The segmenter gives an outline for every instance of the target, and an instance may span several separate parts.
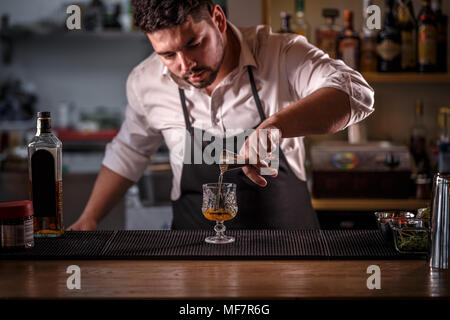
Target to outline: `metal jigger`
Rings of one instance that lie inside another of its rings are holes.
[[[433,185],[433,192],[431,212],[431,224],[430,241],[429,263],[431,268],[444,269],[448,269],[449,265],[449,253],[450,231],[450,188],[449,190],[450,173],[437,173],[434,178]]]

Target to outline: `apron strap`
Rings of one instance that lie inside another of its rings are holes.
[[[189,118],[188,112],[186,104],[185,94],[183,89],[179,88],[179,92],[181,104],[182,106],[183,112],[186,128],[190,133],[192,130],[191,124]]]
[[[262,106],[257,90],[253,75],[253,73],[250,66],[247,67],[253,94],[254,99],[257,106],[260,117],[261,122],[262,122],[266,119]]]
[[[249,65],[247,69],[248,71],[249,77],[253,95],[256,104],[260,117],[260,122],[262,122],[266,119],[258,93],[254,79],[253,73],[250,66]],[[179,88],[179,92],[181,104],[182,106],[185,123],[187,129],[190,133],[192,130],[192,128],[186,104],[185,94],[183,89]]]

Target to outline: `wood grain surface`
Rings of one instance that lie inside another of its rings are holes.
[[[431,271],[425,260],[380,260],[376,261],[360,260],[282,260],[278,261],[270,260],[228,260],[88,260],[78,261],[58,260],[16,261],[18,260],[0,261],[0,299],[37,299],[112,299],[232,299],[236,298],[257,299],[300,299],[397,298],[450,298],[450,270]],[[69,265],[78,265],[81,269],[81,290],[68,290],[66,283],[68,276],[66,270]],[[371,265],[379,265],[381,272],[381,289],[367,289],[367,280],[369,276],[366,269]]]

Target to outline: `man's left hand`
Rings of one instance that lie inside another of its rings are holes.
[[[281,130],[272,124],[268,124],[263,122],[246,140],[239,153],[241,157],[245,158],[245,162],[249,164],[242,168],[247,177],[256,184],[263,187],[267,186],[267,181],[261,175],[268,175],[275,178],[278,174],[277,168],[269,167],[268,161],[274,160],[274,152],[281,139]]]

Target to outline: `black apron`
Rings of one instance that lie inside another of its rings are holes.
[[[319,229],[319,223],[315,212],[311,205],[309,193],[305,182],[297,178],[289,166],[283,153],[280,148],[279,155],[278,177],[263,176],[267,181],[266,187],[261,187],[252,182],[240,169],[226,172],[223,179],[224,183],[235,183],[237,187],[237,202],[238,210],[235,218],[225,223],[227,229]],[[191,162],[184,161],[180,186],[181,195],[177,200],[172,201],[173,211],[172,229],[213,229],[214,222],[207,220],[202,214],[202,185],[206,183],[217,183],[220,171],[218,164],[193,164],[193,158],[194,152],[202,152],[211,141],[197,141],[196,137],[203,137],[204,131],[191,126],[186,105],[184,90],[180,88],[179,91],[186,127],[190,134],[187,138],[186,145],[191,147]],[[260,124],[264,121],[265,117],[250,67],[247,68],[254,98],[260,117]],[[226,139],[233,139],[234,152],[238,153],[240,149],[236,142],[241,140],[234,136]],[[201,130],[201,134],[194,135],[195,130]],[[189,156],[185,148],[185,157]]]

